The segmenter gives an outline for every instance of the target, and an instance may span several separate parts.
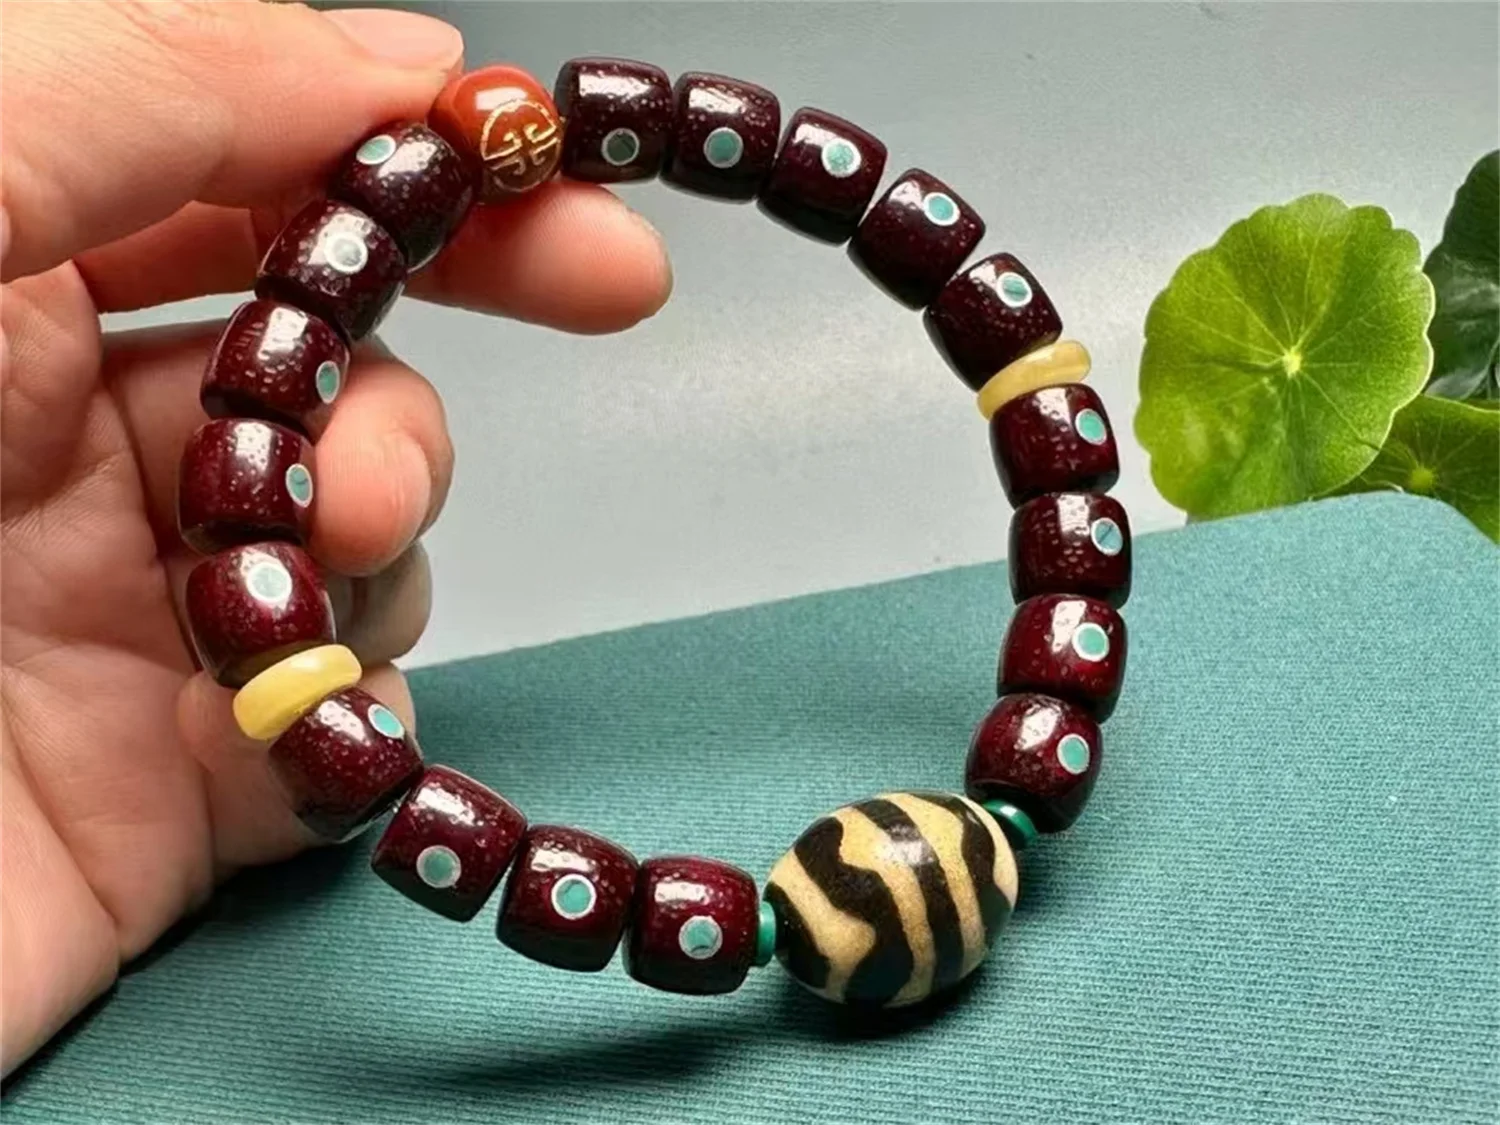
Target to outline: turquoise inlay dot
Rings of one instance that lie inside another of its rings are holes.
[[[1101,553],[1111,556],[1118,555],[1123,548],[1124,542],[1123,532],[1115,521],[1107,517],[1101,517],[1093,522],[1090,527],[1090,537],[1094,545]]]
[[[757,967],[763,967],[771,961],[775,952],[777,932],[777,922],[775,913],[770,903],[762,901],[759,907],[759,922],[756,945],[753,962]]]
[[[318,367],[315,374],[315,388],[320,399],[325,403],[331,403],[337,396],[341,387],[342,375],[339,365],[330,359],[321,363]]]
[[[1072,647],[1079,657],[1090,662],[1097,662],[1107,657],[1110,650],[1110,642],[1107,634],[1101,626],[1093,622],[1085,622],[1076,629],[1072,638]]]
[[[293,588],[293,582],[290,574],[280,561],[272,558],[263,558],[251,566],[246,575],[246,585],[253,597],[260,601],[268,603],[282,603],[289,597]]]
[[[299,462],[288,467],[285,476],[285,483],[288,493],[296,504],[301,507],[307,507],[313,500],[313,482],[311,474],[305,465]]]
[[[403,724],[399,718],[385,706],[378,704],[374,704],[367,710],[366,717],[372,727],[378,732],[387,737],[395,739],[403,738],[406,732]]]
[[[601,143],[601,154],[606,162],[616,167],[628,165],[638,158],[641,146],[639,136],[629,128],[622,127],[613,130],[604,137]]]
[[[997,291],[1002,301],[1011,308],[1021,308],[1030,303],[1033,293],[1031,286],[1025,278],[1018,274],[1008,271],[1001,274],[997,282]]]
[[[959,218],[959,210],[953,199],[944,192],[929,192],[923,199],[922,206],[927,218],[937,226],[952,226]]]
[[[1059,741],[1056,753],[1059,764],[1068,772],[1075,775],[1082,774],[1088,769],[1091,759],[1091,751],[1088,742],[1082,736],[1069,733]]]
[[[1086,408],[1078,412],[1074,420],[1074,428],[1081,438],[1090,444],[1101,445],[1107,440],[1108,435],[1107,426],[1099,413],[1091,408]]]
[[[553,886],[551,897],[554,908],[559,915],[570,920],[580,918],[591,912],[595,905],[597,894],[591,881],[580,874],[568,874],[559,879]]]
[[[364,239],[353,233],[345,231],[331,234],[325,243],[324,257],[331,267],[345,274],[354,274],[363,269],[368,261],[369,251]]]
[[[360,163],[370,166],[381,164],[395,152],[397,146],[395,140],[387,134],[380,134],[366,140],[357,150],[355,156]]]
[[[419,854],[416,861],[416,871],[420,879],[427,885],[436,889],[446,889],[456,884],[461,876],[462,868],[460,859],[452,849],[442,845],[433,845],[423,849]]]
[[[704,159],[714,168],[727,169],[737,165],[742,157],[744,149],[743,139],[735,129],[726,126],[715,129],[706,137],[703,146]]]
[[[854,174],[862,164],[862,157],[858,148],[850,142],[841,138],[837,138],[824,145],[821,151],[821,161],[828,174],[836,178],[846,178]]]
[[[982,807],[994,817],[1014,849],[1023,850],[1038,838],[1039,832],[1031,818],[1022,810],[1009,803],[1001,801],[984,802]]]
[[[678,942],[681,949],[690,958],[696,960],[705,960],[714,956],[722,946],[723,937],[721,928],[713,918],[703,915],[697,915],[688,919],[679,929]]]

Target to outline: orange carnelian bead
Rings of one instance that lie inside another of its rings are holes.
[[[440,93],[429,114],[429,125],[472,165],[475,171],[480,199],[494,202],[534,188],[554,175],[561,153],[562,125],[551,96],[532,76],[513,66],[495,65],[468,72],[450,81]]]

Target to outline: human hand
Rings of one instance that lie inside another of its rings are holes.
[[[203,416],[197,388],[219,326],[195,325],[102,336],[99,314],[249,288],[263,248],[359,137],[388,120],[420,118],[463,56],[459,32],[433,19],[391,10],[329,13],[242,1],[231,3],[7,3],[0,80],[7,120],[0,163],[0,278],[4,279],[0,365],[0,768],[0,1006],[7,1074],[231,871],[289,855],[313,841],[282,803],[259,746],[236,731],[228,692],[197,671],[181,625],[181,589],[194,559],[175,531],[175,480],[180,452]],[[416,539],[440,511],[453,465],[441,404],[430,384],[374,345],[356,349],[348,385],[315,449],[318,493],[310,551],[329,572],[341,633],[368,671],[365,685],[412,725],[410,698],[391,660],[414,645],[428,616],[427,566]],[[410,295],[589,333],[621,329],[656,311],[670,291],[670,272],[656,233],[604,190],[557,181],[504,208],[477,208],[440,258],[411,281]]]

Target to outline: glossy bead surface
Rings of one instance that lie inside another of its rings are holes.
[[[268,741],[276,738],[326,696],[357,684],[363,676],[361,665],[352,651],[344,645],[330,644],[303,650],[289,656],[259,673],[238,691],[233,700],[233,715],[242,733],[253,740]]]
[[[965,792],[977,802],[1005,801],[1019,808],[1041,832],[1055,832],[1066,829],[1076,820],[1095,785],[1102,757],[1102,740],[1099,726],[1083,707],[1047,695],[1024,693],[1001,697],[973,734],[965,769]]]
[[[1114,709],[1126,667],[1126,632],[1124,622],[1106,601],[1060,593],[1036,596],[1018,605],[1003,639],[997,681],[998,695],[1033,692],[1056,696],[1077,703],[1102,722]]]
[[[336,642],[333,610],[315,563],[301,548],[285,543],[267,542],[231,548],[200,561],[188,575],[185,592],[185,608],[191,634],[201,665],[221,685],[240,688],[257,674],[298,651]]]
[[[885,145],[865,130],[841,118],[814,108],[801,108],[789,120],[774,166],[760,193],[761,207],[771,216],[812,237],[837,245],[849,239],[855,232],[881,179],[887,154]]]
[[[339,333],[325,321],[299,308],[277,301],[257,299],[241,305],[226,324],[207,367],[199,393],[206,414],[214,418],[242,416],[270,420],[316,435],[326,422],[331,405],[342,387],[349,363],[349,350]]]
[[[651,987],[674,992],[700,995],[726,993],[738,989],[754,962],[760,925],[759,897],[754,880],[745,872],[727,863],[695,857],[673,856],[648,859],[639,870],[625,951],[626,968],[634,979]]]
[[[765,894],[777,917],[777,956],[796,981],[827,1000],[867,1006],[904,1006],[953,986],[982,962],[996,933],[1013,909],[1017,895],[1017,874],[1013,851],[993,818],[968,798],[938,793],[890,793],[841,808],[812,824],[772,869]]]
[[[611,960],[628,920],[638,866],[629,852],[605,839],[583,830],[559,826],[535,826],[529,830],[505,887],[497,925],[497,938],[506,946],[534,960],[560,968],[578,971],[599,971]]]
[[[269,748],[269,764],[292,809],[302,823],[325,840],[341,841],[352,837],[385,812],[416,783],[424,768],[419,747],[398,717],[378,699],[358,687],[333,692],[291,725]]]
[[[1128,600],[1131,582],[1131,537],[1127,512],[1117,501],[1100,493],[1046,493],[1027,502],[1015,511],[1011,519],[1007,564],[1013,597],[1018,602],[1045,593],[1076,593],[1105,600],[1118,609]]]
[[[976,211],[942,181],[918,168],[903,173],[886,193],[864,216],[850,245],[851,257],[888,293],[911,308],[922,308],[931,303],[980,242],[986,226]]]
[[[393,123],[365,139],[345,160],[329,182],[329,197],[350,204],[375,220],[401,248],[410,273],[430,262],[462,221],[474,199],[472,169],[437,132],[421,122]]]
[[[1060,340],[1026,354],[1003,369],[984,384],[976,397],[977,408],[987,421],[1009,401],[1043,387],[1083,381],[1091,371],[1091,357],[1082,344],[1072,340]]]
[[[951,278],[923,316],[930,338],[956,374],[972,389],[978,392],[995,374],[1025,354],[1058,340],[1063,322],[1043,289],[1027,268],[1012,255],[1001,253],[984,259]]]
[[[662,171],[665,180],[692,192],[723,199],[743,201],[753,198],[775,162],[781,125],[780,103],[772,92],[759,85],[715,74],[696,72],[681,75],[674,89],[674,127],[669,165]]]
[[[560,171],[569,178],[598,183],[612,183],[652,178],[661,171],[671,137],[673,122],[673,98],[671,81],[662,69],[647,63],[615,58],[576,58],[564,64],[557,77],[553,93],[559,113],[566,123]]]
[[[389,233],[362,211],[343,203],[327,200],[312,202],[289,221],[267,251],[254,287],[258,296],[282,300],[320,316],[338,328],[347,340],[358,341],[372,332],[401,293],[407,270],[405,257]]]
[[[1105,410],[1097,394],[1085,384],[1075,383],[1040,389],[1010,401],[990,421],[990,441],[996,469],[1005,492],[1014,506],[1047,492],[1080,491],[1106,492],[1118,480],[1119,466],[1116,442]]]
[[[428,122],[472,168],[480,201],[499,202],[535,188],[554,176],[562,150],[562,127],[558,112],[546,90],[526,71],[507,65],[493,65],[467,72],[447,83],[429,111]]]
[[[187,545],[204,554],[228,546],[277,538],[302,544],[307,538],[313,505],[312,446],[298,433],[273,423],[243,418],[213,420],[198,429],[185,446],[178,473],[178,529]]]
[[[526,831],[526,819],[515,806],[480,783],[451,768],[436,765],[427,770],[417,785],[405,796],[372,855],[371,866],[375,873],[410,899],[447,918],[460,922],[472,919],[485,904],[514,858]]]

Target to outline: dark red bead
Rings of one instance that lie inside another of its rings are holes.
[[[1087,384],[1073,383],[1039,389],[1006,402],[990,420],[991,447],[999,478],[1012,504],[1018,505],[1047,492],[1080,491],[1106,492],[1119,478],[1117,445],[1103,404]]]
[[[628,920],[638,866],[631,854],[608,840],[579,829],[557,826],[531,827],[505,887],[497,925],[497,937],[503,944],[534,960],[560,968],[581,971],[599,971],[610,962]]]
[[[178,481],[178,527],[185,543],[204,554],[229,546],[275,538],[302,544],[307,538],[313,505],[312,446],[298,433],[273,423],[250,419],[218,419],[201,426],[188,441],[181,460]]]
[[[437,765],[428,769],[415,788],[406,795],[375,849],[371,863],[376,874],[412,900],[445,917],[461,922],[471,920],[488,900],[520,847],[527,825],[520,811],[498,794],[456,770]]]
[[[1122,505],[1102,493],[1049,493],[1030,500],[1015,511],[1011,521],[1007,562],[1013,595],[1018,602],[1043,593],[1074,593],[1102,599],[1118,608],[1128,600],[1131,581],[1131,539],[1128,517]]]
[[[696,857],[674,856],[649,859],[640,867],[625,953],[626,968],[632,977],[648,986],[672,992],[706,995],[731,992],[741,985],[754,961],[759,923],[759,897],[754,879],[740,869],[726,863]]]
[[[501,202],[538,187],[555,175],[561,151],[561,122],[551,98],[535,78],[520,68],[497,63],[454,77],[440,92],[430,109],[428,122],[472,169],[481,201]]]
[[[464,218],[474,198],[472,169],[439,134],[422,122],[393,123],[369,137],[346,158],[329,183],[328,196],[358,208],[388,232],[402,250],[409,273],[430,262]]]
[[[864,217],[850,245],[851,258],[896,299],[915,309],[930,304],[977,246],[985,231],[985,224],[976,211],[943,182],[918,168],[906,171]]]
[[[264,669],[297,652],[336,641],[333,609],[315,563],[302,549],[289,543],[266,542],[231,548],[200,561],[187,577],[184,606],[192,638],[202,666],[219,684],[239,688]]]
[[[966,793],[975,801],[1004,801],[1024,811],[1041,832],[1057,832],[1068,828],[1079,816],[1094,786],[1102,759],[1102,739],[1099,725],[1083,708],[1063,700],[1041,694],[1014,694],[1000,698],[973,734],[965,769]]]
[[[672,83],[664,71],[651,64],[614,58],[576,58],[562,65],[554,86],[554,100],[565,125],[560,172],[571,179],[602,183],[650,179],[661,171],[670,141],[673,123]]]
[[[401,293],[407,270],[406,259],[391,235],[365,213],[344,203],[327,200],[310,203],[288,222],[267,251],[254,288],[258,296],[283,300],[320,316],[337,327],[348,340],[358,341],[372,332]]]
[[[343,384],[349,361],[348,347],[333,326],[306,311],[281,302],[259,299],[242,304],[227,323],[205,372],[199,398],[208,416],[217,418],[241,416],[267,419],[316,435],[326,422],[330,406]]]
[[[998,695],[1032,691],[1055,696],[1080,704],[1102,722],[1113,711],[1123,680],[1126,662],[1126,632],[1123,620],[1107,602],[1086,597],[1050,593],[1029,599],[1017,606],[1002,643],[997,682]]]
[[[423,764],[420,748],[395,713],[361,688],[349,688],[333,693],[296,722],[274,742],[269,751],[269,763],[294,812],[307,827],[326,840],[342,841],[358,833],[405,795],[421,776]]]
[[[680,76],[674,89],[675,124],[669,161],[662,178],[687,190],[721,199],[742,201],[752,199],[775,163],[781,124],[780,104],[774,94],[759,85],[715,74],[694,72]]]
[[[979,391],[989,379],[1020,357],[1058,339],[1063,325],[1050,299],[1030,271],[1015,257],[1002,253],[984,259],[955,276],[945,284],[923,317],[930,337],[952,369],[972,390]]]
[[[790,119],[774,166],[760,193],[761,206],[768,214],[812,237],[837,245],[849,239],[854,233],[881,179],[887,154],[885,145],[865,130],[841,118],[814,108],[801,108]]]

